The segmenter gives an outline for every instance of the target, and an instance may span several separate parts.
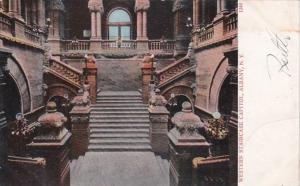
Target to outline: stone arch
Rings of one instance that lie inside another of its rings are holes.
[[[7,67],[8,67],[10,76],[13,78],[18,88],[19,92],[21,96],[21,101],[22,109],[21,107],[22,113],[27,113],[31,111],[32,107],[30,84],[25,72],[16,58],[12,57],[11,56],[8,60]]]
[[[214,73],[210,86],[209,93],[209,97],[208,108],[211,112],[215,112],[218,111],[218,107],[219,101],[220,91],[223,84],[223,83],[228,75],[227,71],[228,65],[228,58],[224,57],[220,62]]]
[[[56,96],[61,97],[65,97],[65,94],[68,94],[68,99],[70,100],[74,97],[76,96],[77,92],[76,90],[66,85],[59,83],[55,84],[51,84],[48,88],[47,93],[47,99],[48,101],[52,99],[52,98]]]
[[[169,100],[171,97],[172,92],[176,96],[180,95],[185,96],[189,99],[193,106],[194,101],[193,94],[193,89],[191,87],[184,85],[176,85],[174,86],[173,86],[163,91],[163,92],[160,94],[164,96],[166,100]]]

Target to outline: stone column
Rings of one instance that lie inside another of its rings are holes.
[[[149,86],[151,81],[152,81],[152,77],[154,70],[153,59],[154,61],[154,56],[150,54],[146,54],[144,57],[141,69],[142,73],[142,94],[143,102],[144,104],[148,104],[149,98],[149,94],[150,90]]]
[[[166,107],[167,102],[165,98],[164,97],[160,95],[160,91],[161,90],[157,89],[155,91],[155,95],[152,96],[149,102],[150,102],[150,106],[149,106],[148,110],[150,114],[150,140],[153,153],[154,152],[163,155],[167,155],[169,150],[168,147],[169,143],[167,133],[168,135],[168,124],[169,114],[170,114]]]
[[[19,18],[21,18],[20,14],[21,10],[21,7],[20,0],[9,0],[9,14],[14,17]]]
[[[90,86],[90,92],[89,90],[90,95],[91,103],[96,103],[97,93],[97,73],[96,58],[95,60],[94,56],[88,56],[85,61],[86,67],[84,69],[84,75],[86,76],[86,80]]]
[[[143,29],[142,36],[143,40],[148,40],[147,31],[147,11],[143,11],[142,16],[143,14],[143,28],[142,31]]]
[[[183,57],[187,53],[187,49],[189,44],[190,38],[189,34],[187,31],[186,24],[187,10],[188,4],[188,0],[175,0],[173,6],[173,10],[175,18],[175,31],[174,36],[176,41],[175,44],[175,50],[174,57],[177,58]]]
[[[199,27],[200,23],[200,10],[199,12],[200,8],[200,0],[193,0],[193,23],[194,27]]]
[[[192,185],[192,171],[193,173],[192,162],[193,158],[200,156],[203,157],[207,157],[209,153],[209,144],[206,140],[202,135],[201,132],[204,128],[204,123],[202,123],[199,117],[192,112],[192,105],[188,102],[184,102],[182,105],[182,111],[175,114],[172,119],[172,123],[176,126],[169,132],[168,136],[170,141],[170,186],[188,186]]]
[[[137,13],[137,40],[140,40],[142,36],[142,13],[143,12],[139,11]]]
[[[37,0],[37,5],[38,9],[37,12],[38,20],[38,24],[40,27],[44,27],[45,25],[45,18],[46,20],[45,15],[46,8],[45,10],[45,4],[44,0]]]
[[[49,102],[47,105],[47,109],[46,113],[39,117],[38,121],[41,125],[41,127],[39,135],[35,137],[31,143],[27,145],[28,148],[33,155],[40,157],[44,157],[46,160],[46,167],[45,167],[47,174],[46,178],[43,181],[44,185],[51,186],[53,185],[62,186],[70,185],[70,172],[69,149],[68,147],[71,134],[64,126],[64,124],[68,119],[61,113],[56,111],[56,106],[55,102]]]
[[[72,133],[72,147],[71,151],[72,153],[72,157],[77,159],[80,155],[84,155],[87,150],[89,142],[89,126],[90,106],[89,93],[84,93],[88,91],[87,89],[83,90],[84,89],[80,89],[77,96],[72,99],[71,103],[73,106],[73,108],[70,113]]]
[[[100,44],[102,37],[102,32],[101,34],[102,28],[102,15],[104,11],[103,2],[102,0],[89,0],[88,5],[91,15],[91,33],[90,50],[95,53],[100,51],[101,49],[101,44]]]
[[[36,0],[32,0],[31,3],[31,21],[33,25],[36,25],[37,23],[37,8],[38,10],[37,5],[37,1]]]
[[[2,40],[0,40],[0,183],[3,183],[5,186],[5,180],[6,176],[5,176],[7,169],[7,124],[4,109],[4,91],[6,83],[6,75],[8,74],[7,65],[7,60],[10,55],[11,55],[11,51],[2,47]]]

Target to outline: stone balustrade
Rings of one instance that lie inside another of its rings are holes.
[[[62,62],[58,61],[54,59],[50,59],[49,64],[50,69],[55,72],[57,73],[55,74],[63,77],[61,78],[64,78],[79,86],[80,86],[82,75],[83,77],[83,73],[80,71]]]
[[[34,28],[26,24],[25,22],[15,18],[11,17],[5,13],[1,12],[0,13],[0,38],[2,38],[6,39],[33,47],[37,47],[41,48],[42,44],[42,39],[44,35],[44,33],[39,29],[38,28]]]
[[[62,43],[62,47],[63,51],[88,51],[90,48],[90,42],[89,42],[85,40],[63,40]]]
[[[237,29],[238,25],[237,23],[238,17],[236,12],[235,11],[229,14],[221,16],[223,17],[218,17],[210,24],[204,27],[194,30],[193,35],[194,47],[197,48],[206,47],[211,44],[216,43],[220,41],[226,40],[233,36],[237,35]]]
[[[175,48],[175,41],[171,40],[149,40],[149,50],[153,52],[157,51],[160,52],[158,51],[167,52],[173,52],[173,51]]]

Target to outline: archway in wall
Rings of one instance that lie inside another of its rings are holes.
[[[192,106],[193,104],[189,98],[187,96],[183,95],[176,95],[175,97],[171,98],[168,100],[168,104],[166,106],[168,110],[170,113],[171,117],[172,117],[178,112],[182,111],[182,104],[187,101],[191,103]]]
[[[4,100],[4,109],[6,116],[7,121],[10,122],[15,120],[15,118],[16,114],[22,112],[22,108],[21,110],[22,105],[20,92],[18,87],[15,81],[11,75],[10,74],[7,78],[7,82],[4,94],[5,99]]]
[[[230,76],[227,76],[222,85],[220,90],[218,104],[218,110],[221,114],[226,116],[230,115],[232,110],[233,110],[233,103],[236,101],[233,99],[237,99],[238,98],[234,98],[233,94],[235,90],[231,84],[230,81]]]

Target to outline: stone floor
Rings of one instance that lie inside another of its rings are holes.
[[[77,160],[73,160],[71,164],[71,186],[169,186],[169,178],[168,173],[169,165],[167,160],[155,155],[153,152],[88,152],[85,156],[81,157]]]

